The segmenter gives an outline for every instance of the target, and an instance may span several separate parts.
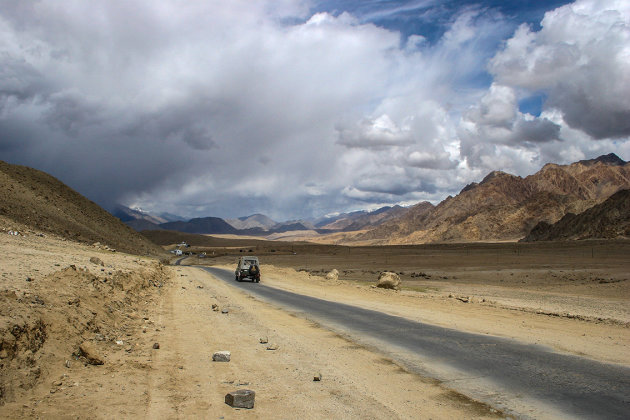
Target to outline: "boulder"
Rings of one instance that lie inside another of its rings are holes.
[[[244,389],[240,389],[229,393],[225,397],[225,403],[231,406],[231,407],[251,409],[254,408],[255,398],[255,392],[251,390]]]
[[[333,269],[329,272],[328,272],[325,278],[327,279],[325,280],[331,280],[335,281],[338,280],[339,276],[339,273],[337,269]]]
[[[231,353],[228,351],[218,351],[213,354],[212,359],[213,361],[220,362],[229,362],[231,357]]]
[[[382,272],[378,278],[377,287],[387,289],[400,290],[400,286],[401,282],[400,277],[397,273],[391,272]]]
[[[92,343],[88,341],[84,341],[79,347],[80,352],[82,356],[86,359],[89,364],[96,365],[100,365],[104,364],[103,358],[100,355],[96,350]]]
[[[100,258],[96,257],[91,257],[90,260],[90,262],[97,265],[104,266],[104,264],[102,260]]]

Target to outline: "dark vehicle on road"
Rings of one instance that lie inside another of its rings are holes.
[[[236,281],[242,281],[245,279],[249,279],[253,282],[260,283],[260,270],[258,258],[253,256],[245,256],[239,258],[238,266],[235,271],[235,277]]]

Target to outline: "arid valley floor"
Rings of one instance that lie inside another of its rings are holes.
[[[208,258],[187,257],[180,266],[164,265],[156,260],[84,245],[7,223],[0,226],[0,332],[2,336],[0,418],[497,418],[511,415],[498,408],[478,402],[457,391],[457,387],[408,370],[390,357],[297,315],[249,296],[193,266],[210,265],[233,269],[239,256],[253,254],[261,258],[262,284],[367,308],[426,323],[551,347],[556,351],[629,367],[630,359],[630,243],[622,241],[531,244],[514,243],[384,247],[350,247],[279,243],[228,244],[220,247],[191,248],[194,252],[206,251]],[[254,410],[238,410],[224,404],[225,393],[243,387],[257,391]],[[404,283],[401,291],[373,289],[379,271],[399,272]],[[104,363],[100,366],[88,363],[78,347],[87,340]],[[212,362],[212,352],[229,349],[233,359],[228,363]],[[339,280],[325,280],[327,271],[339,269]],[[266,338],[278,348],[269,351],[259,338]],[[312,380],[319,373],[322,381]]]

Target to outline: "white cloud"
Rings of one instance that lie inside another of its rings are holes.
[[[505,49],[497,54],[490,62],[490,69],[499,83],[516,88],[546,92],[548,96],[546,107],[559,109],[563,113],[565,123],[584,131],[594,138],[599,139],[618,137],[627,138],[630,134],[630,2],[623,0],[606,0],[602,1],[584,0],[547,12],[541,24],[542,30],[535,32],[523,25],[507,43]]]
[[[358,122],[355,127],[349,128],[337,127],[339,138],[338,143],[347,147],[370,148],[380,148],[392,146],[401,146],[413,143],[411,129],[409,125],[406,121],[398,127],[386,113],[374,119],[364,119]]]
[[[480,100],[465,113],[458,130],[462,156],[470,167],[482,167],[486,169],[519,169],[522,176],[531,173],[547,162],[571,163],[575,157],[594,156],[612,151],[621,153],[630,136],[630,38],[630,3],[623,1],[602,1],[583,0],[546,12],[538,32],[523,24],[489,62],[489,69],[495,81]],[[537,117],[519,111],[519,100],[532,95],[544,95],[543,112]]]

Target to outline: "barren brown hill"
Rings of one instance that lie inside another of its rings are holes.
[[[356,241],[389,244],[444,242],[494,241],[517,240],[524,237],[538,222],[554,223],[568,213],[579,213],[605,200],[620,189],[630,188],[630,165],[612,153],[595,159],[577,162],[569,165],[546,164],[538,173],[523,178],[498,171],[490,173],[482,182],[468,185],[455,197],[449,197],[433,208],[417,205],[402,217],[385,223],[373,230],[356,237]]]
[[[614,194],[602,203],[595,206],[579,214],[568,213],[557,222],[551,225],[543,221],[536,225],[523,241],[527,242],[534,241],[574,240],[587,239],[607,239],[630,238],[630,190],[621,190]]]
[[[28,167],[9,164],[0,160],[0,216],[37,230],[54,234],[80,242],[91,243],[99,242],[112,248],[129,253],[143,255],[161,255],[164,250],[127,226],[99,206],[48,174]]]
[[[319,227],[322,229],[352,231],[375,227],[385,222],[399,217],[406,213],[409,209],[401,206],[395,206],[391,207],[384,207],[374,211],[368,212],[361,212],[351,213],[344,217],[338,219],[331,223]]]

